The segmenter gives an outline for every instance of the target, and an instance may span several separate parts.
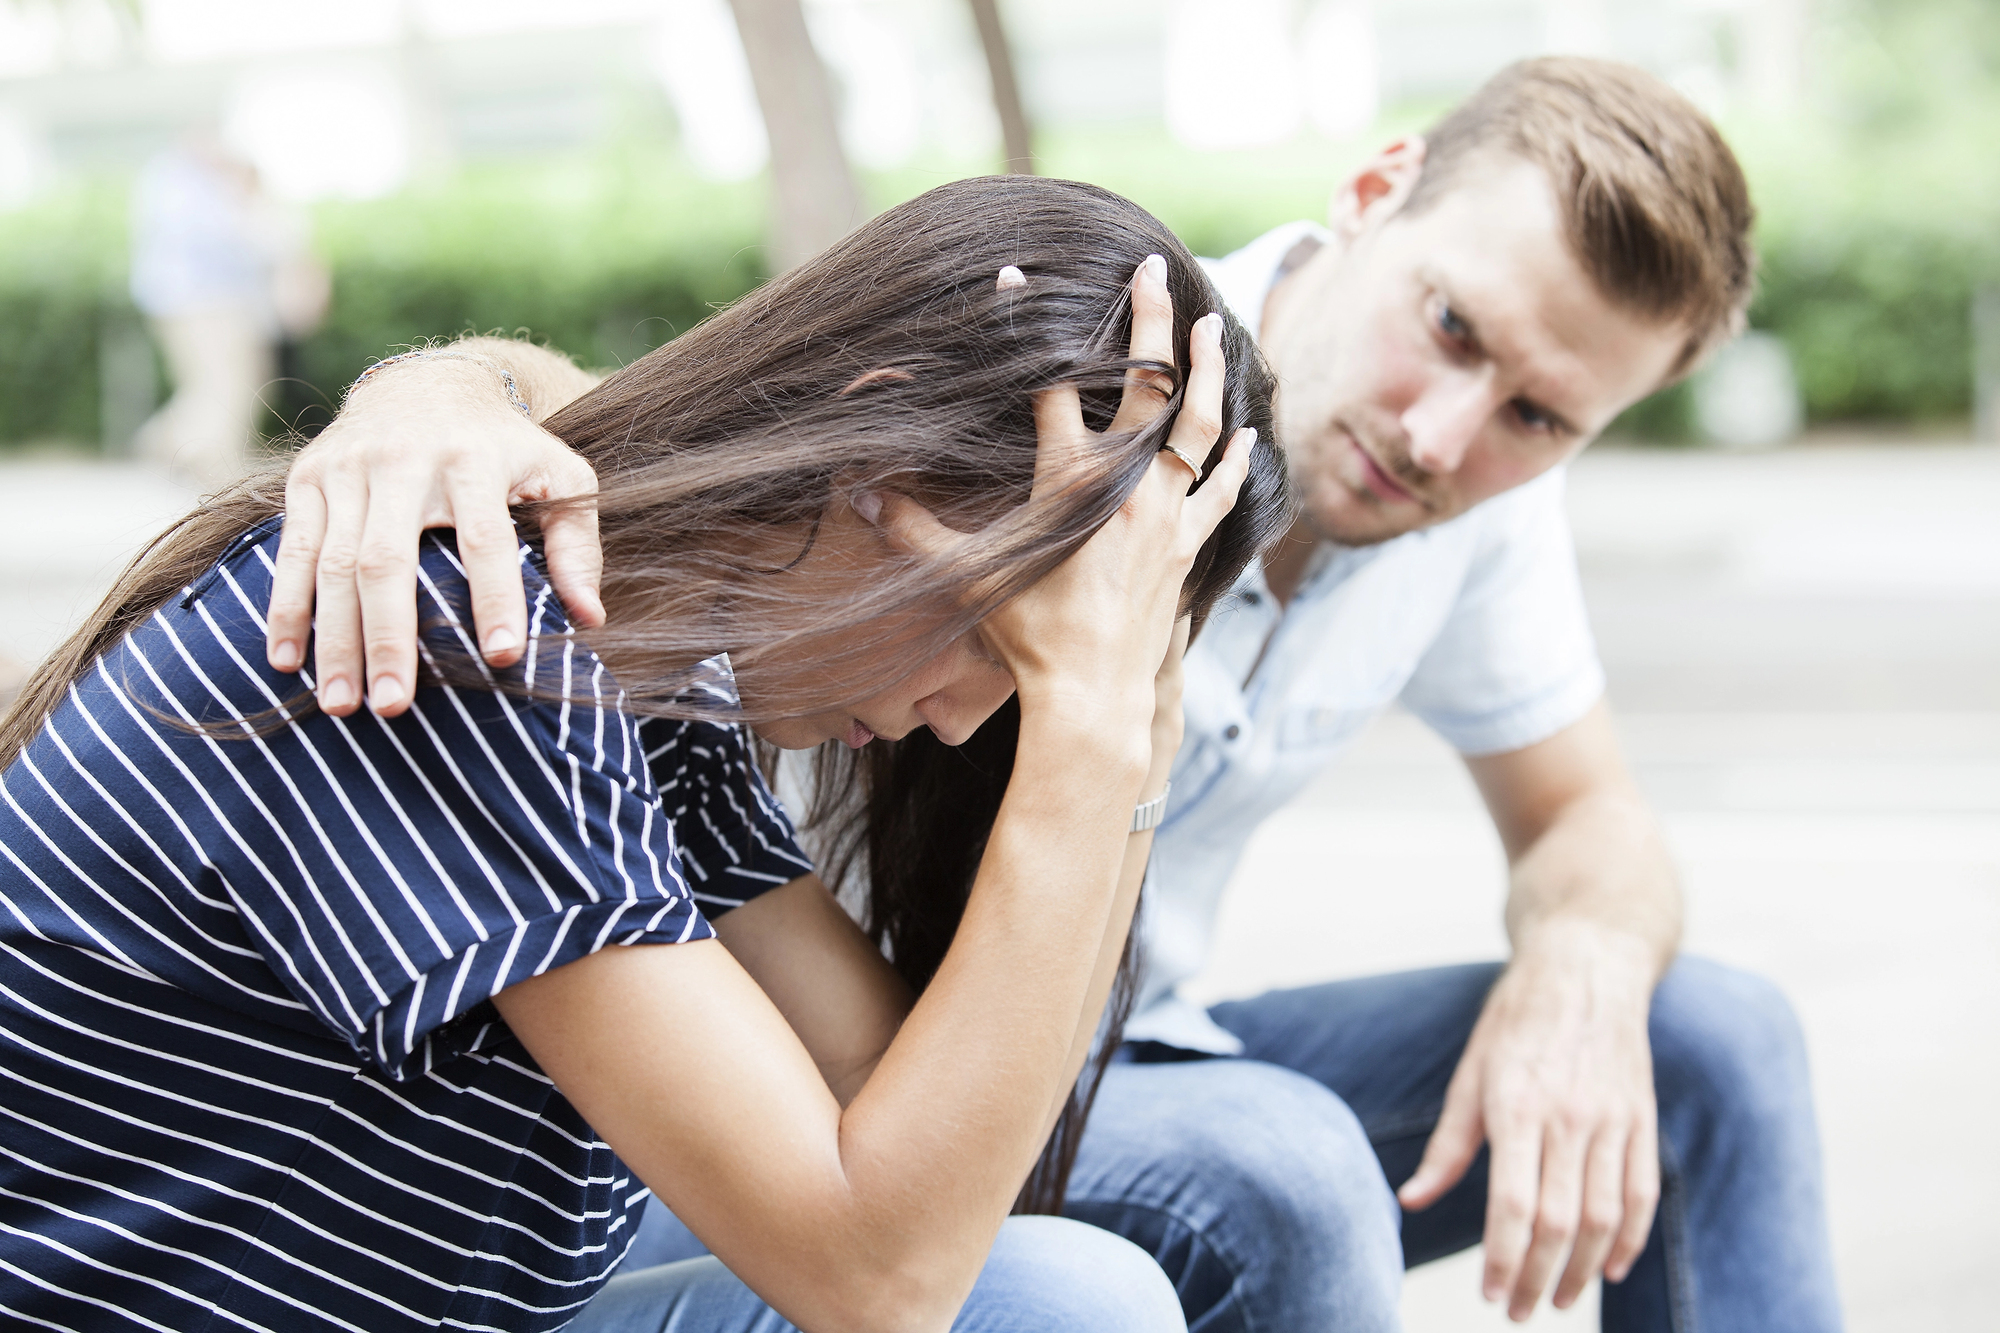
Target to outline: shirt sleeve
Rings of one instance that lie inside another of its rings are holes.
[[[695,902],[711,917],[737,907],[758,895],[811,872],[813,864],[800,847],[795,828],[765,778],[745,727],[700,721],[650,720],[640,727],[645,756],[665,812],[676,831],[680,864]]]
[[[1579,719],[1602,695],[1604,678],[1589,625],[1564,505],[1565,471],[1559,468],[1490,503],[1470,570],[1444,625],[1402,691],[1401,702],[1465,755],[1502,754],[1542,741]]]
[[[488,673],[471,642],[463,572],[448,539],[431,539],[420,563],[421,654],[454,683],[420,686],[406,715],[396,718],[312,716],[249,740],[180,735],[173,747],[197,765],[228,830],[212,860],[260,953],[303,1006],[392,1079],[405,1079],[506,1035],[487,1002],[502,989],[610,946],[709,939],[713,932],[687,889],[672,820],[664,816],[645,763],[638,727],[601,660],[568,633],[556,597],[523,551],[530,617],[529,652],[509,673]],[[191,643],[204,629],[230,653],[189,653],[203,687],[238,716],[297,685],[263,666],[258,615],[267,596],[275,535],[184,602],[179,635]]]

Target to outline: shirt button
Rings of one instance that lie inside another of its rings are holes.
[[[1224,729],[1223,736],[1225,740],[1232,741],[1236,740],[1241,734],[1241,727],[1236,724],[1230,724]]]
[[[1253,607],[1261,604],[1262,596],[1258,591],[1246,591],[1243,595],[1243,600],[1245,604]]]

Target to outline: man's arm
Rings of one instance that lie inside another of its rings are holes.
[[[269,612],[267,655],[274,670],[300,670],[311,635],[319,703],[330,715],[349,715],[366,696],[377,713],[394,716],[407,708],[415,684],[415,570],[421,529],[454,527],[469,581],[477,633],[488,662],[504,666],[518,660],[526,640],[525,605],[509,504],[595,494],[596,478],[589,466],[538,424],[596,384],[596,378],[550,350],[505,338],[469,338],[450,345],[449,354],[415,358],[385,367],[357,386],[335,420],[297,457],[287,481],[286,518]],[[552,515],[543,530],[550,578],[573,623],[586,629],[603,622],[598,592],[601,563],[594,510],[579,506]],[[501,372],[510,374],[528,415],[509,403]]]
[[[1467,760],[1508,853],[1512,876],[1506,916],[1514,957],[1489,997],[1447,1092],[1445,1107],[1417,1172],[1398,1193],[1406,1208],[1427,1208],[1458,1182],[1485,1140],[1492,1143],[1484,1285],[1488,1299],[1508,1298],[1510,1316],[1525,1320],[1559,1268],[1554,1305],[1569,1306],[1598,1271],[1621,1281],[1645,1245],[1659,1191],[1656,1112],[1647,1024],[1652,990],[1675,955],[1682,925],[1678,882],[1658,829],[1623,761],[1602,700],[1578,722],[1535,746]]]

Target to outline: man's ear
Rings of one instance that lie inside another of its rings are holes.
[[[1393,141],[1366,162],[1338,188],[1329,206],[1329,226],[1344,241],[1351,242],[1361,233],[1399,210],[1420,178],[1427,147],[1422,136],[1412,135]]]

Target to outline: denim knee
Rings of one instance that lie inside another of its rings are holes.
[[[1009,1218],[1003,1225],[974,1290],[952,1333],[1185,1333],[1185,1320],[1173,1286],[1154,1259],[1128,1240],[1093,1226],[1061,1217],[1025,1216]]]
[[[1216,1305],[1243,1306],[1246,1327],[1290,1327],[1316,1310],[1341,1309],[1352,1329],[1393,1327],[1402,1287],[1401,1213],[1358,1118],[1333,1092],[1304,1074],[1256,1061],[1227,1059],[1114,1067],[1103,1085],[1090,1134],[1086,1139],[1072,1183],[1070,1212],[1154,1247],[1180,1288],[1191,1321]]]
[[[1656,989],[1650,1023],[1653,1052],[1662,1113],[1706,1111],[1751,1128],[1767,1121],[1769,1129],[1783,1131],[1800,1112],[1810,1113],[1809,1073],[1803,1034],[1793,1008],[1780,990],[1762,977],[1700,958],[1686,957],[1677,960]]]

